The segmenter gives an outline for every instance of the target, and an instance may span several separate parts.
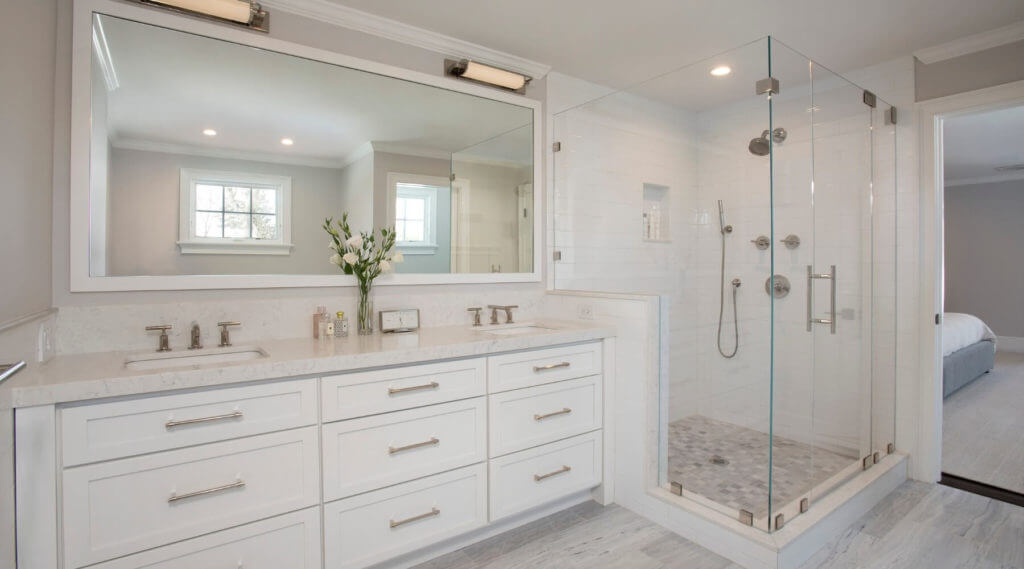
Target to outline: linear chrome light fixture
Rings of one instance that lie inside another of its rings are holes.
[[[134,0],[139,3],[150,5],[181,13],[198,16],[216,21],[242,26],[256,31],[269,32],[269,14],[262,8],[260,4],[252,0]]]
[[[466,59],[445,59],[445,74],[474,82],[498,87],[523,94],[527,85],[533,79],[528,76]]]

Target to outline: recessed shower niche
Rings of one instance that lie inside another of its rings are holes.
[[[646,183],[643,184],[642,235],[643,240],[647,242],[654,242],[667,243],[671,241],[670,234],[670,194],[668,186]]]

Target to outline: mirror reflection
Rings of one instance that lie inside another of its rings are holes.
[[[321,227],[324,218],[348,213],[354,230],[395,227],[405,261],[395,268],[400,273],[444,273],[533,272],[533,110],[527,107],[98,14],[93,21],[91,154],[90,159],[90,271],[93,276],[270,274],[336,274]]]

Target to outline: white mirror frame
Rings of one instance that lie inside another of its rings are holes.
[[[533,115],[533,181],[538,191],[534,191],[534,212],[541,212],[543,191],[542,152],[543,121],[542,102],[451,78],[414,71],[268,37],[264,35],[183,16],[153,8],[110,0],[78,0],[74,3],[71,110],[70,215],[70,292],[179,290],[356,286],[356,278],[344,274],[330,275],[177,275],[155,276],[92,276],[90,272],[90,217],[89,204],[91,93],[91,50],[93,14],[99,13],[203,36],[396,78],[529,108]],[[538,282],[542,280],[543,230],[535,215],[534,232],[534,269],[532,273],[392,274],[381,276],[374,284],[385,285]],[[439,54],[438,69],[443,66]]]

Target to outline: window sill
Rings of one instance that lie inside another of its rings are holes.
[[[397,244],[396,248],[405,255],[432,255],[436,254],[438,247],[436,244]]]
[[[284,243],[267,243],[255,241],[200,242],[182,242],[177,243],[182,255],[188,255],[192,254],[203,255],[290,255],[293,245]]]

